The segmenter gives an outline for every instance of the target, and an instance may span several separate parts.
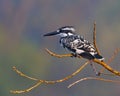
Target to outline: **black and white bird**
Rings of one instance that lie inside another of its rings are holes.
[[[90,43],[82,36],[75,34],[75,28],[72,26],[64,26],[66,27],[62,27],[57,30],[56,31],[45,34],[44,36],[49,36],[60,35],[60,43],[63,47],[68,49],[70,51],[77,56],[78,56],[78,55],[83,57],[84,58],[91,60],[93,59],[97,59],[101,61],[105,60],[104,59],[101,55],[99,55],[93,45]]]

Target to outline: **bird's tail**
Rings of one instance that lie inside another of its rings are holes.
[[[94,57],[99,60],[102,61],[105,59],[100,55],[98,54],[95,54]]]

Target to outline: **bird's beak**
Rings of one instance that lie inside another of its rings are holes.
[[[51,36],[59,34],[59,32],[55,31],[53,32],[52,32],[42,35],[45,36]]]

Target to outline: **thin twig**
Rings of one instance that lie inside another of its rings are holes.
[[[83,78],[72,83],[67,87],[70,88],[76,84],[83,81],[88,80],[98,80],[107,82],[120,83],[120,81],[112,80],[102,78],[90,77],[87,77]]]
[[[97,46],[96,41],[96,22],[94,22],[93,35],[93,44],[98,54],[100,55],[100,52]]]
[[[39,86],[42,82],[38,81],[40,82],[38,82],[34,85],[33,86],[28,88],[29,89],[21,90],[11,90],[10,92],[14,94],[18,94],[28,92],[35,88]]]
[[[18,74],[23,77],[25,77],[31,80],[38,81],[38,79],[31,77],[25,74],[20,71],[14,66],[13,65],[13,70]]]
[[[59,58],[70,57],[74,57],[74,55],[72,53],[68,54],[56,54],[49,50],[50,49],[45,48],[45,51],[52,56]]]

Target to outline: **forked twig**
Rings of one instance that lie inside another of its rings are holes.
[[[39,80],[35,78],[33,78],[29,76],[28,76],[20,71],[15,67],[14,66],[14,71],[21,76],[27,78],[31,80],[37,81],[37,83],[31,87],[27,88],[29,89],[21,90],[14,90],[10,91],[10,92],[15,94],[16,92],[16,94],[21,93],[29,92],[30,91],[35,88],[41,84],[45,84],[43,83],[47,84],[51,84],[63,82],[71,78],[76,75],[83,69],[84,69],[84,67],[88,65],[89,61],[84,64],[78,69],[70,75],[65,77],[65,78],[57,80],[50,81],[46,80]]]
[[[93,33],[93,44],[96,50],[99,55],[101,54],[100,51],[97,46],[96,41],[96,22],[94,22]],[[110,64],[112,60],[113,60],[120,50],[120,48],[117,48],[114,52],[110,59],[108,60],[107,64]],[[115,76],[114,74],[107,74],[103,73],[103,72],[105,68],[103,68],[99,71],[99,75],[102,74],[104,75]]]
[[[87,77],[83,78],[72,83],[67,87],[70,88],[76,84],[83,81],[88,80],[98,80],[107,82],[120,83],[120,81],[115,80],[111,80],[102,78],[90,77]]]
[[[111,57],[107,62],[107,64],[110,64],[113,60],[120,50],[120,48],[116,48],[116,49]],[[100,71],[100,73],[103,73],[104,69],[103,67]],[[112,73],[111,75],[113,75]]]
[[[100,65],[104,67],[106,69],[112,73],[118,76],[120,76],[120,72],[114,69],[104,62],[102,62],[96,59],[94,59],[93,62],[95,62],[95,63]]]

